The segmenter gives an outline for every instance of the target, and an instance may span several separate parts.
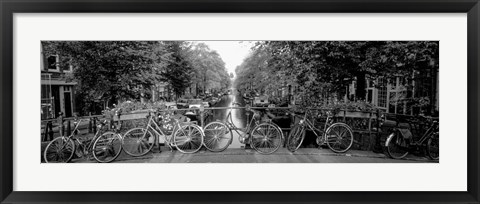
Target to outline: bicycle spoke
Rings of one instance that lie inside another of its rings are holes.
[[[188,126],[188,135],[191,136],[193,131],[192,128],[193,130],[192,126]]]
[[[264,141],[262,141],[264,140],[260,141],[259,149],[262,149],[265,145]]]
[[[269,125],[266,129],[266,133],[265,136],[270,136],[271,132],[271,128]]]
[[[201,143],[201,138],[199,137],[194,137],[196,138],[192,138],[191,141],[194,141],[198,143]],[[214,141],[219,141],[217,139]]]
[[[180,142],[185,143],[187,140],[187,138],[185,137],[177,137],[176,142]]]
[[[265,143],[266,147],[269,148],[274,146],[274,143],[268,140],[266,140]]]
[[[212,145],[215,139],[213,138],[210,139],[205,142],[208,147],[209,145],[210,147],[211,143]]]
[[[262,136],[267,136],[268,134],[267,135],[268,128],[269,127],[265,128],[262,128],[263,132]]]
[[[253,132],[251,136],[252,136],[253,139],[258,139],[258,138],[263,136],[256,134],[255,133],[257,132]]]
[[[198,131],[195,132],[189,136],[193,136],[191,137],[200,135],[202,134]]]

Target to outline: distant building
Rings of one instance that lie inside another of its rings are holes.
[[[408,77],[403,76],[389,77],[388,79],[385,77],[380,77],[373,79],[366,79],[366,95],[363,97],[365,101],[374,105],[388,113],[411,115],[416,115],[421,113],[437,115],[439,110],[439,83],[438,70],[425,70],[421,72],[417,71]],[[355,96],[357,85],[355,80],[349,84],[345,98],[350,101],[356,101],[359,97]]]
[[[429,115],[438,115],[439,107],[439,74],[438,69],[424,69],[420,71],[418,70],[407,76],[393,76],[372,78],[367,76],[362,86],[358,86],[359,80],[353,78],[344,89],[343,93],[331,93],[332,97],[325,100],[334,102],[339,100],[348,101],[359,101],[361,100],[374,105],[387,113],[411,115],[416,115],[422,113]],[[289,104],[296,105],[300,105],[303,99],[296,94],[299,90],[299,86],[291,83],[285,83],[275,91],[271,92],[270,96],[281,98],[281,100],[287,100]],[[358,91],[358,87],[365,87],[365,91]],[[356,93],[365,93],[357,97]]]
[[[44,56],[43,49],[41,53],[41,119],[45,119],[54,118],[58,117],[61,111],[65,117],[72,117],[75,109],[74,98],[74,88],[77,83],[75,82],[67,81],[65,74],[72,73],[73,66],[69,66],[63,69],[59,67],[59,56],[57,55]]]
[[[156,84],[153,90],[152,99],[152,101],[156,101],[163,100],[168,101],[172,100],[172,98],[173,94],[168,82],[161,82],[157,84]]]

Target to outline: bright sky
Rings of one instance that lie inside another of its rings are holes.
[[[217,52],[225,63],[226,68],[229,73],[233,73],[235,76],[235,68],[242,63],[245,57],[249,54],[251,46],[256,42],[252,41],[196,41],[199,43],[205,43],[212,50],[216,50]]]

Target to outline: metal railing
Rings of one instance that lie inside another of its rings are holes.
[[[80,119],[91,119],[86,127],[81,127],[78,129],[88,129],[88,133],[93,133],[96,129],[96,124],[97,120],[104,119],[110,120],[113,123],[119,122],[122,123],[126,121],[132,120],[146,121],[148,114],[157,110],[146,109],[144,110],[134,111],[130,113],[124,113],[117,116],[94,115],[90,116],[64,118],[61,116],[56,119],[42,120],[43,137],[43,141],[47,141],[53,138],[54,135],[70,135],[73,126],[71,122]],[[215,118],[214,110],[215,111],[243,110],[248,109],[258,111],[267,114],[269,118],[275,117],[279,120],[289,120],[290,122],[287,128],[285,124],[281,126],[282,131],[289,131],[294,123],[295,124],[298,119],[292,114],[287,114],[295,111],[290,107],[211,107],[207,108],[193,108],[169,109],[169,111],[184,115],[188,112],[193,112],[198,119],[198,123],[202,128],[209,122],[224,118]],[[378,111],[355,111],[341,110],[334,116],[336,119],[351,125],[354,132],[359,132],[372,134],[378,132],[379,128],[380,115]],[[130,128],[133,126],[143,124],[142,121],[138,123],[134,123],[130,126],[124,126]],[[317,108],[311,110],[325,111],[329,109],[323,109]],[[249,111],[244,112],[248,118]],[[349,114],[353,112],[358,114]]]
[[[88,124],[86,128],[83,125],[79,127],[79,131],[83,131],[86,129],[88,133],[92,133],[96,132],[97,125],[97,121],[101,119],[107,118],[103,115],[90,115],[92,116],[72,117],[68,117],[68,118],[61,116],[55,119],[49,119],[41,121],[41,126],[42,132],[41,130],[42,141],[49,141],[53,139],[55,135],[60,136],[70,135],[74,126],[73,122],[82,119],[89,119]]]

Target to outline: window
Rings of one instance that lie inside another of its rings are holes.
[[[47,57],[47,63],[48,71],[59,72],[60,72],[60,59],[59,55],[49,55],[51,56]],[[65,72],[72,72],[73,68],[73,65],[69,62],[62,62],[62,64],[67,64],[67,66],[62,66],[62,71]]]
[[[63,68],[63,71],[66,72],[71,72],[73,68],[74,67],[70,64],[69,64]]]
[[[384,78],[379,78],[378,81],[378,106],[381,107],[386,108],[387,106],[387,80]]]
[[[389,99],[390,103],[388,107],[388,113],[396,113],[396,105],[397,93],[393,91],[391,92],[389,92]]]
[[[58,72],[58,56],[56,55],[52,55],[47,58],[48,68],[49,71],[53,70],[57,70]]]

